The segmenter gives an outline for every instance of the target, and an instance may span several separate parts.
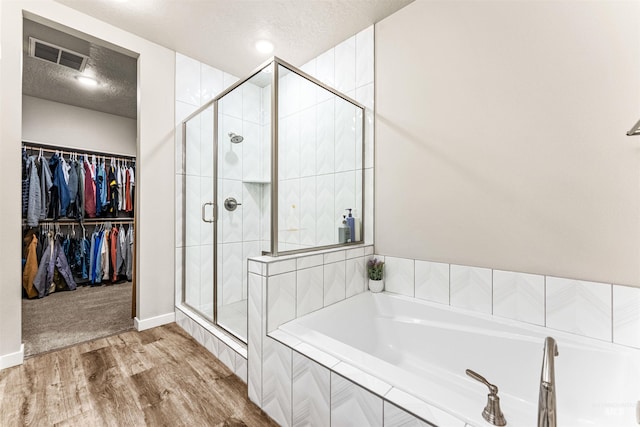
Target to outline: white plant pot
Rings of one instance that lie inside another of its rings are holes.
[[[369,279],[369,290],[374,293],[378,293],[383,291],[384,289],[384,280],[375,280]]]

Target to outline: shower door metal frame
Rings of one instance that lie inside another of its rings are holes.
[[[217,255],[218,225],[218,205],[217,201],[218,195],[218,140],[217,136],[218,126],[218,104],[215,99],[208,102],[184,119],[181,124],[182,134],[182,170],[186,170],[187,123],[192,119],[208,109],[213,105],[214,137],[212,141],[213,147],[213,156],[212,160],[213,164],[213,201],[202,203],[202,222],[213,223],[213,263],[214,267],[213,282],[213,314],[211,317],[214,325],[220,327],[233,336],[233,338],[242,343],[246,342],[232,332],[218,324],[217,319],[217,309],[216,305],[217,297],[217,278],[218,274]],[[185,177],[182,181],[182,192],[183,196],[182,205],[182,215],[183,219],[182,230],[182,255],[183,265],[181,278],[182,278],[182,302],[201,316],[208,320],[209,316],[190,304],[186,300],[186,248],[187,222],[186,218],[187,206],[186,193],[187,195],[186,182],[186,173]],[[205,220],[206,206],[210,204],[213,208],[211,221]]]
[[[270,252],[263,252],[263,255],[273,256],[286,255],[364,244],[365,216],[365,141],[366,107],[353,99],[345,95],[283,60],[274,56],[259,66],[247,77],[235,83],[220,93],[214,98],[199,108],[182,121],[182,166],[184,171],[186,164],[187,123],[192,119],[213,105],[214,124],[213,153],[213,222],[214,226],[213,235],[214,242],[213,247],[214,264],[213,291],[213,324],[228,333],[230,337],[242,344],[247,344],[247,340],[237,335],[232,331],[218,323],[218,248],[218,214],[219,210],[218,201],[218,169],[219,123],[218,114],[219,110],[218,103],[225,96],[252,78],[272,64],[271,97],[271,208]],[[361,181],[362,185],[361,212],[361,241],[320,246],[304,249],[284,251],[278,251],[278,148],[279,66],[315,84],[360,109],[362,114],[361,127]],[[186,266],[183,266],[182,277],[182,303],[206,319],[208,316],[186,302]],[[186,239],[186,177],[182,182],[183,198],[183,239]],[[186,247],[183,240],[182,259],[186,264]],[[248,323],[246,333],[248,338]]]

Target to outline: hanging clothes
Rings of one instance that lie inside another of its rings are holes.
[[[103,231],[104,235],[102,240],[101,255],[101,261],[102,281],[109,281],[109,264],[110,266],[109,257],[109,231]]]
[[[95,197],[96,197],[95,201],[96,207],[96,216],[101,216],[102,212],[102,182],[104,178],[101,173],[101,167],[99,163],[95,166],[95,176],[96,192]]]
[[[82,255],[81,262],[82,260],[81,269],[81,276],[84,280],[88,280],[90,276],[89,275],[90,241],[85,237],[83,237],[81,243],[81,257]]]
[[[108,187],[106,171],[104,160],[100,165],[99,174],[100,194],[100,215],[107,212],[108,207],[107,199],[108,197]]]
[[[96,246],[96,242],[98,233],[94,232],[91,236],[90,244],[89,261],[89,279],[91,284],[95,284],[95,264],[96,254],[95,250]]]
[[[81,156],[80,160],[75,162],[76,172],[78,179],[78,219],[80,222],[84,218],[85,212],[85,181],[84,162]]]
[[[69,205],[70,199],[68,186],[64,179],[63,166],[58,155],[54,154],[49,162],[51,169],[53,172],[53,185],[51,189],[52,198],[49,213],[49,217],[57,220],[59,216],[66,216],[66,212]]]
[[[123,175],[123,166],[120,164],[118,164],[116,170],[116,177],[118,188],[119,199],[118,200],[118,211],[122,211],[123,209],[124,194],[123,189],[124,180]]]
[[[41,205],[41,209],[39,217],[40,221],[46,219],[48,211],[51,198],[51,188],[53,185],[52,176],[48,161],[44,157],[40,155],[38,159],[40,166],[40,185]]]
[[[69,177],[70,179],[69,172],[69,165],[63,155],[60,155],[60,163],[61,169],[65,183],[69,186]]]
[[[78,207],[80,204],[78,196],[79,196],[78,189],[78,177],[77,170],[75,166],[75,162],[69,162],[68,171],[68,182],[70,201],[68,211],[68,217],[73,218],[79,218]]]
[[[49,247],[44,252],[33,283],[38,292],[38,297],[41,298],[55,291],[64,289],[75,290],[77,286],[74,280],[66,258],[58,238],[53,237],[49,232]]]
[[[130,173],[128,169],[125,169],[125,206],[124,210],[129,213],[132,209],[131,190],[131,177]]]
[[[117,217],[118,211],[118,201],[119,197],[117,180],[115,167],[112,164],[109,168],[108,178],[109,186],[110,203],[109,204],[109,212],[113,217]]]
[[[28,226],[34,227],[38,225],[41,212],[41,205],[42,201],[40,191],[40,186],[35,156],[29,156],[27,163],[27,167],[29,175],[28,198],[28,202],[26,216]]]
[[[117,251],[118,261],[117,270],[119,275],[126,277],[126,270],[127,266],[126,262],[127,250],[127,233],[123,225],[121,225],[119,230],[118,237],[118,253]]]
[[[85,160],[85,168],[84,193],[84,197],[85,211],[88,217],[92,218],[96,217],[96,202],[97,198],[96,195],[97,187],[95,181],[95,170],[89,162]]]
[[[101,260],[102,256],[102,246],[104,233],[101,231],[96,234],[94,251],[93,272],[91,284],[100,284],[102,281],[102,264]]]
[[[124,262],[124,258],[126,249],[125,245],[126,237],[126,232],[122,224],[119,226],[116,242],[116,273],[118,276],[122,275],[126,276],[126,266]],[[124,264],[124,269],[122,268]]]
[[[134,231],[133,224],[128,229],[126,244],[126,276],[128,281],[132,281],[133,257]]]
[[[28,204],[29,186],[29,174],[27,166],[28,161],[28,157],[27,152],[25,147],[22,150],[22,188],[21,186],[22,192],[22,217],[26,216]]]
[[[133,212],[134,211],[135,199],[135,164],[134,164],[129,168],[130,174],[130,184],[131,204],[131,208],[130,208],[129,212]]]
[[[27,232],[24,238],[25,247],[23,257],[26,260],[22,277],[22,285],[28,299],[34,298],[38,296],[38,292],[34,285],[34,280],[38,271],[38,261],[37,250],[38,240],[36,232],[33,229]]]
[[[116,226],[113,226],[110,233],[110,251],[111,267],[110,271],[112,283],[118,281],[118,261],[119,231]]]

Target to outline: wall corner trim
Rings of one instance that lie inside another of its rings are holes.
[[[3,355],[0,355],[0,370],[1,370],[15,366],[20,365],[24,362],[24,344],[21,343],[20,350],[16,352]]]
[[[136,330],[140,332],[149,329],[159,326],[171,323],[175,321],[175,312],[168,313],[146,319],[140,319],[137,317],[134,318],[134,325]]]

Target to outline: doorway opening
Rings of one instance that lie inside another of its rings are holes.
[[[22,157],[22,192],[23,268],[22,333],[26,357],[132,329],[135,312],[135,237],[137,125],[137,58],[124,50],[73,30],[36,17],[23,18]]]

